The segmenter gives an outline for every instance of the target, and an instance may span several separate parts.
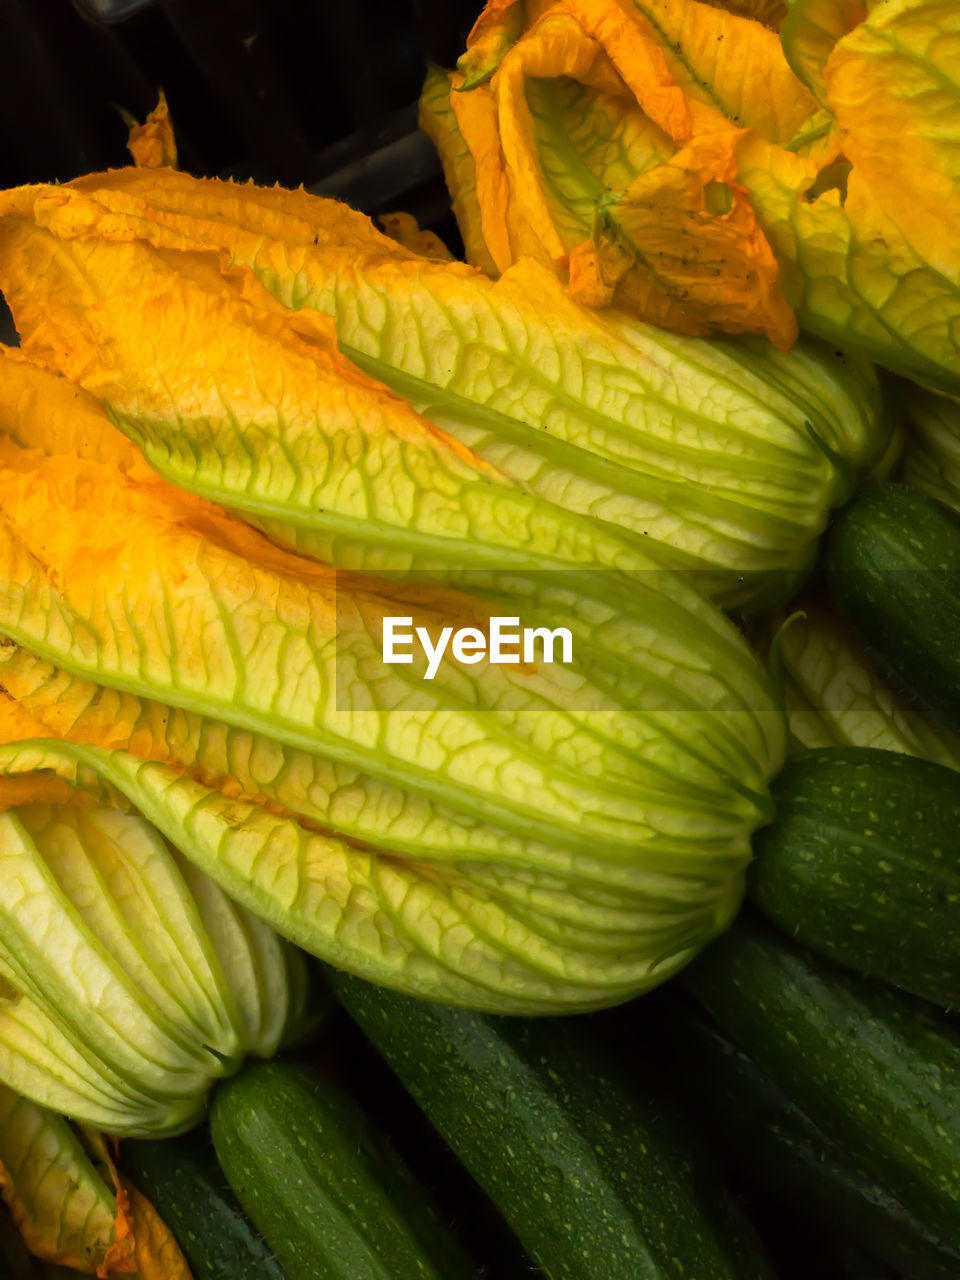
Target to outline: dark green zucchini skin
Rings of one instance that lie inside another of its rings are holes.
[[[628,1088],[590,1042],[581,1020],[499,1018],[418,1001],[338,973],[331,977],[336,994],[442,1136],[501,1211],[543,1273],[554,1280],[750,1280],[772,1274],[758,1243],[735,1201],[704,1166],[672,1112],[664,1092]]]
[[[292,1280],[476,1280],[475,1269],[433,1212],[425,1193],[416,1185],[382,1136],[374,1131],[354,1101],[321,1073],[290,1060],[247,1063],[238,1075],[219,1084],[211,1107],[211,1132],[218,1161],[240,1203]]]
[[[133,1183],[152,1203],[173,1233],[191,1268],[195,1280],[289,1280],[267,1244],[244,1215],[221,1170],[211,1147],[195,1133],[178,1138],[158,1140],[128,1139],[121,1144],[122,1168]]]
[[[747,1055],[696,1010],[674,1006],[659,1022],[667,1057],[665,1066],[681,1099],[696,1117],[726,1165],[759,1191],[775,1195],[805,1220],[813,1220],[827,1233],[839,1231],[912,1280],[955,1280],[960,1274],[960,1242],[943,1240],[906,1208],[818,1127]]]
[[[926,1003],[847,970],[799,948],[742,912],[736,924],[684,972],[683,982],[724,1031],[822,1129],[909,1211],[940,1236],[952,1242],[960,1237],[960,1033]]]
[[[777,818],[753,837],[755,858],[748,880],[750,898],[761,911],[797,941],[867,975],[878,977],[948,1008],[960,1008],[960,773],[935,763],[895,753],[864,748],[838,748],[801,752],[790,760],[772,786]]]
[[[836,516],[825,538],[825,564],[832,594],[840,610],[900,684],[916,693],[932,712],[960,729],[960,516],[930,497],[893,485],[862,492]]]

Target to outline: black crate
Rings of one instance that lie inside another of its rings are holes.
[[[338,196],[372,214],[403,207],[432,229],[453,230],[434,149],[416,129],[416,103],[428,59],[449,65],[456,60],[480,0],[72,0],[0,0],[0,186],[68,179],[84,172],[127,164],[126,130],[117,106],[142,119],[155,104],[160,86],[168,96],[183,167],[197,175],[228,176],[297,185]]]

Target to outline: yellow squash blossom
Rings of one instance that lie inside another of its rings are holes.
[[[111,1280],[121,1276],[142,1280],[191,1280],[191,1272],[175,1239],[146,1197],[121,1178],[100,1134],[76,1130],[67,1120],[0,1085],[0,1191],[31,1254],[79,1273]]]
[[[617,298],[657,322],[685,332],[754,331],[786,346],[793,333],[792,309],[801,328],[946,392],[960,392],[960,347],[955,320],[960,286],[960,174],[951,137],[960,102],[960,8],[948,0],[794,0],[778,36],[761,22],[692,0],[519,0],[486,8],[456,74],[429,77],[422,104],[423,124],[438,142],[468,248],[476,261],[500,271],[520,253],[533,253],[593,304]]]
[[[762,672],[735,630],[702,599],[661,571],[651,570],[624,595],[611,570],[592,597],[563,575],[513,575],[513,587],[476,596],[347,574],[279,549],[251,527],[155,476],[88,394],[22,361],[9,360],[8,375],[35,382],[36,396],[18,396],[0,444],[0,633],[0,683],[44,732],[0,748],[0,776],[58,778],[81,798],[138,814],[237,901],[315,954],[367,977],[425,995],[506,1012],[549,1012],[610,1004],[665,978],[728,921],[740,897],[751,832],[768,812],[766,787],[782,756],[782,724]],[[423,665],[384,667],[379,633],[385,613],[412,615],[435,637],[441,624],[487,626],[490,613],[518,612],[539,626],[561,609],[575,636],[570,665],[442,665],[432,682],[423,680]],[[57,1089],[101,1128],[131,1126],[112,1094],[96,1107],[75,1063]],[[203,1091],[192,1062],[180,1074],[184,1094],[159,1107],[168,1125],[190,1110]]]
[[[681,571],[722,605],[755,607],[763,598],[785,598],[808,566],[831,507],[845,500],[854,476],[884,452],[889,433],[872,370],[805,343],[786,357],[760,342],[710,343],[666,334],[612,310],[600,313],[574,305],[551,272],[525,259],[494,282],[462,264],[437,262],[407,251],[344,206],[300,192],[194,179],[168,170],[128,169],[62,186],[8,192],[0,210],[0,273],[27,351],[96,392],[158,470],[177,484],[223,502],[295,548],[349,565],[401,570],[441,565],[464,572],[514,563],[637,568],[649,559]]]
[[[525,254],[562,273],[573,295],[592,306],[618,301],[645,319],[683,333],[761,332],[786,349],[797,335],[793,315],[780,290],[777,263],[736,174],[736,145],[747,128],[758,128],[775,143],[788,140],[816,103],[790,73],[772,30],[704,4],[670,5],[613,0],[564,0],[518,3],[489,6],[476,25],[459,73],[450,76],[445,94],[438,73],[431,73],[422,102],[421,122],[438,144],[470,248],[480,240],[499,272]]]

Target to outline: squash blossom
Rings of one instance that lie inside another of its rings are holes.
[[[786,626],[783,609],[762,620],[751,620],[750,633],[761,653],[775,643],[775,658],[791,740],[801,748],[845,746],[865,747],[914,755],[960,770],[960,737],[929,717],[891,682],[846,623],[825,599],[810,591],[795,602],[798,610]]]
[[[760,332],[785,350],[800,328],[945,392],[960,392],[960,358],[956,328],[960,183],[951,123],[960,109],[960,10],[952,0],[792,0],[779,35],[751,17],[692,0],[490,0],[473,29],[457,72],[431,71],[424,88],[420,120],[439,148],[469,258],[492,275],[529,255],[560,276],[574,296],[594,307],[619,302],[646,319],[683,333]]]
[[[0,682],[26,721],[0,751],[0,775],[21,788],[40,778],[150,827],[245,908],[315,955],[376,981],[435,999],[508,1013],[557,1013],[616,1003],[667,978],[729,922],[739,905],[752,832],[769,814],[768,783],[783,759],[783,720],[764,674],[732,625],[687,585],[653,566],[633,579],[608,569],[593,596],[581,593],[582,574],[517,572],[472,596],[443,584],[396,582],[334,568],[281,549],[253,527],[158,477],[93,397],[62,379],[9,356],[3,361],[0,466]],[[536,625],[560,611],[574,634],[571,664],[443,665],[430,683],[419,665],[385,667],[379,649],[384,615],[411,615],[434,636],[443,624],[487,626],[490,614],[521,613]],[[154,1059],[169,1064],[152,1084],[178,1091],[168,1105],[187,1121],[209,1068],[162,1023]],[[42,856],[20,835],[4,856],[40,877]],[[101,1039],[120,1087],[136,1049],[112,1046],[107,1029]],[[74,1049],[57,1045],[75,1067],[63,1110],[85,1086]]]
[[[31,1254],[91,1275],[102,1264],[115,1239],[116,1197],[112,1194],[80,1136],[65,1119],[33,1103],[0,1084],[0,1163],[4,1198]]]
[[[96,393],[155,468],[176,485],[224,504],[287,546],[345,567],[469,575],[493,568],[575,565],[642,573],[649,560],[681,573],[723,607],[753,608],[787,598],[810,565],[831,508],[846,500],[856,475],[883,453],[890,433],[871,368],[809,344],[783,356],[759,339],[709,343],[656,330],[616,311],[592,312],[571,302],[552,273],[532,260],[519,261],[495,282],[465,265],[420,257],[378,233],[366,219],[341,205],[299,192],[193,179],[170,170],[125,170],[84,178],[69,186],[21,188],[0,200],[0,278],[29,355]]]
[[[201,1116],[209,1086],[251,1054],[270,1057],[301,1010],[304,991],[303,957],[252,915],[234,903],[107,784],[94,785],[94,774],[74,757],[57,772],[47,762],[57,758],[53,744],[20,736],[50,733],[49,729],[5,693],[2,708],[2,737],[19,741],[0,747],[0,854],[4,892],[0,910],[0,1082],[42,1106],[116,1133],[170,1132],[189,1127]],[[0,1163],[7,1135],[0,1115]]]
[[[147,1199],[118,1173],[102,1136],[91,1130],[79,1131],[65,1119],[0,1084],[0,1182],[3,1198],[31,1255],[82,1274],[115,1278],[129,1274],[142,1280],[190,1280],[191,1273],[175,1238]]]

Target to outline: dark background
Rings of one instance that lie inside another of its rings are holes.
[[[308,186],[317,193],[339,197],[370,215],[402,209],[439,234],[456,255],[463,251],[435,151],[417,128],[417,101],[428,60],[452,67],[483,0],[0,0],[0,189],[35,182],[65,181],[84,173],[128,164],[127,131],[118,107],[143,121],[164,89],[173,119],[180,167],[194,174]],[[17,342],[12,322],[0,295],[0,341]]]
[[[0,187],[72,178],[78,174],[129,163],[119,106],[142,120],[155,104],[161,86],[169,102],[183,168],[198,175],[227,176],[309,187],[342,197],[371,214],[403,207],[448,238],[453,226],[437,160],[428,141],[416,132],[416,103],[428,59],[451,66],[460,52],[482,0],[0,0]]]

